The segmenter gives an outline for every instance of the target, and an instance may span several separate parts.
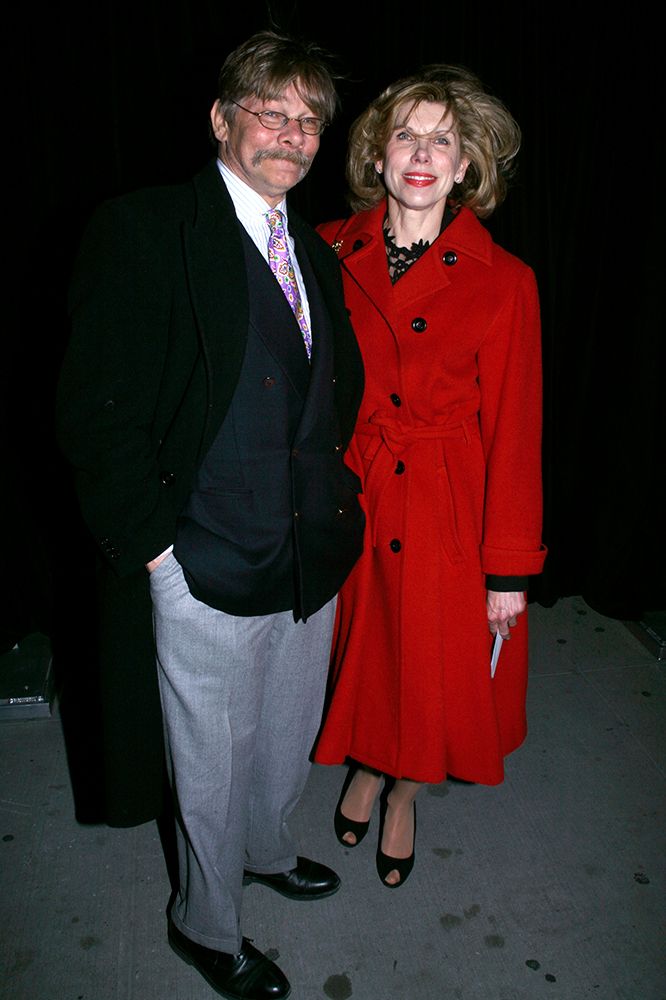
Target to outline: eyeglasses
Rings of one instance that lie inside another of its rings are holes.
[[[295,118],[276,111],[268,110],[256,112],[246,108],[237,102],[232,100],[233,104],[250,114],[256,117],[261,125],[267,129],[272,130],[278,130],[286,127],[289,121],[297,121],[302,132],[308,135],[320,135],[329,123],[316,117],[307,117]]]

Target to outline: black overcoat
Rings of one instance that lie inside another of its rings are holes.
[[[99,547],[100,669],[104,723],[106,821],[113,826],[132,826],[160,816],[163,806],[164,773],[161,720],[152,634],[151,606],[145,564],[174,542],[177,517],[191,489],[197,469],[223,421],[239,377],[247,336],[250,292],[237,217],[215,162],[211,162],[188,184],[143,190],[105,203],[96,211],[84,236],[74,270],[70,293],[71,335],[58,387],[57,429],[60,446],[74,468],[82,515]],[[335,363],[335,397],[343,449],[349,443],[363,388],[362,361],[344,304],[337,258],[323,240],[290,208],[288,225],[300,252],[306,253],[318,286],[308,290],[328,312],[333,332]]]

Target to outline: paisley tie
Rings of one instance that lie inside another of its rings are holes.
[[[302,333],[308,357],[311,358],[311,334],[306,321],[290,255],[284,224],[283,212],[277,210],[271,210],[266,216],[271,229],[271,233],[268,243],[268,261],[275,276],[294,313]]]

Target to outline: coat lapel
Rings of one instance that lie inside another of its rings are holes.
[[[391,298],[391,285],[385,261],[385,252],[382,231],[382,225],[385,209],[383,204],[370,211],[351,218],[350,224],[340,235],[338,252],[342,266],[353,280],[373,302],[377,309],[382,310],[382,303],[386,309]]]
[[[451,284],[452,270],[444,261],[446,252],[453,252],[458,257],[471,256],[491,266],[492,242],[489,234],[469,209],[462,208],[458,215],[439,237],[431,252],[427,252],[395,285],[391,285],[386,264],[382,224],[385,213],[385,202],[378,207],[350,218],[337,234],[338,252],[343,268],[372,301],[374,306],[388,319],[394,310],[409,307],[422,297],[431,295],[434,288],[444,290]]]
[[[209,426],[214,434],[225,413],[240,371],[246,342],[249,316],[248,303],[248,285],[241,236],[233,205],[218,171],[216,163],[212,162],[194,178],[194,210],[191,218],[182,222],[183,258],[209,383],[211,406]],[[222,320],[233,315],[235,336],[221,336]],[[214,391],[217,385],[214,377],[216,372],[224,372],[225,393]]]

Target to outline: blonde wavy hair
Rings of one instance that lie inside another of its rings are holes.
[[[489,216],[506,197],[508,182],[515,171],[515,158],[520,148],[521,133],[518,125],[502,101],[486,92],[479,78],[464,67],[446,64],[433,64],[423,68],[418,74],[403,78],[389,85],[352,124],[349,135],[346,174],[349,187],[348,200],[353,212],[373,208],[387,195],[383,179],[375,170],[375,161],[383,159],[390,136],[407,104],[410,113],[422,102],[440,102],[451,114],[460,142],[461,152],[470,162],[462,182],[455,185],[448,199],[455,204],[468,206],[480,219]]]

